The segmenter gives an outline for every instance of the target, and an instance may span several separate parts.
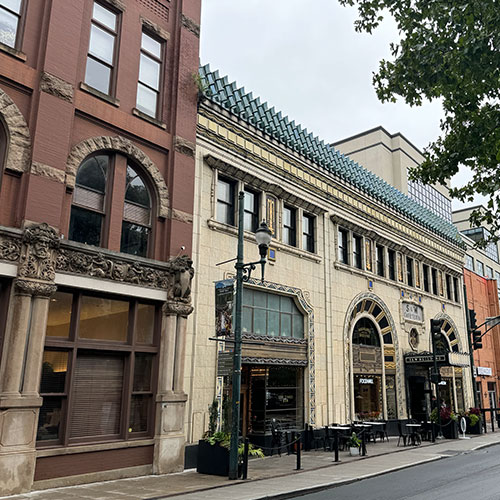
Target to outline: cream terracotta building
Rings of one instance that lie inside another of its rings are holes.
[[[317,426],[365,417],[390,419],[426,416],[430,410],[429,371],[429,319],[443,317],[443,366],[440,370],[446,384],[442,396],[456,410],[472,405],[472,389],[468,362],[462,290],[462,266],[465,250],[456,228],[274,110],[206,66],[200,69],[202,88],[198,117],[193,254],[196,271],[193,288],[195,313],[189,319],[186,374],[191,395],[186,414],[187,442],[196,443],[208,426],[208,407],[214,398],[222,399],[229,380],[218,376],[217,360],[222,344],[212,340],[216,327],[214,283],[234,276],[234,265],[228,261],[236,256],[237,192],[245,190],[245,261],[256,260],[258,255],[252,232],[260,220],[265,218],[274,232],[264,283],[256,275],[246,284],[243,303],[242,431],[262,444],[274,418],[284,427],[300,427],[305,423]]]

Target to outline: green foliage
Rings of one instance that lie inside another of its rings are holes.
[[[350,437],[349,436],[348,444],[350,448],[360,447],[361,443],[361,441],[355,432],[354,431]]]
[[[207,434],[211,436],[212,435],[216,432],[217,427],[218,411],[218,402],[215,398],[209,408],[209,422]]]
[[[497,0],[339,0],[340,4],[358,7],[359,17],[355,24],[356,30],[371,33],[388,13],[395,19],[401,38],[400,42],[390,44],[392,60],[382,60],[372,81],[381,102],[395,102],[398,95],[410,105],[419,106],[425,100],[441,99],[446,117],[441,122],[442,135],[425,150],[426,161],[410,171],[410,178],[427,183],[444,183],[464,165],[472,170],[473,178],[467,185],[449,191],[452,197],[462,201],[472,201],[474,194],[479,193],[489,198],[486,210],[475,210],[470,218],[473,225],[490,225],[494,240],[498,240],[500,233],[500,95],[500,9]]]
[[[474,414],[469,414],[470,426],[473,427],[478,423],[480,419],[479,416],[478,416]]]

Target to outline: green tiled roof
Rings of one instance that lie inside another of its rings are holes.
[[[341,153],[300,126],[266,103],[260,101],[260,97],[254,97],[251,92],[247,93],[243,87],[238,88],[236,82],[229,82],[227,76],[221,77],[218,71],[211,71],[209,64],[199,68],[204,97],[250,124],[316,164],[320,168],[344,180],[377,200],[394,209],[410,219],[456,244],[463,246],[460,235],[454,225],[425,208],[371,172]]]

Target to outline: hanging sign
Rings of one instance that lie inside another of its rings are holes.
[[[215,294],[216,332],[216,336],[231,336],[232,330],[233,298],[234,298],[234,280],[223,280],[215,283]]]
[[[231,376],[233,371],[233,351],[222,351],[218,353],[217,377],[222,377]]]

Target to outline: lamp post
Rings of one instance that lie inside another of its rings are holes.
[[[437,410],[438,428],[438,434],[436,437],[438,440],[443,438],[442,432],[441,409],[441,404],[439,390],[440,374],[440,370],[438,366],[436,355],[436,351],[437,347],[436,344],[436,340],[442,335],[441,330],[444,320],[442,319],[431,319],[431,324],[430,331],[432,343],[433,367],[433,371],[431,379],[435,386]]]
[[[264,279],[264,270],[268,248],[272,238],[272,234],[264,220],[254,234],[259,248],[260,260],[248,263],[243,263],[244,255],[244,192],[240,191],[238,199],[239,200],[238,215],[238,242],[236,264],[236,289],[235,296],[234,329],[233,369],[232,384],[232,418],[230,448],[229,465],[229,479],[238,479],[238,460],[240,405],[241,375],[241,353],[242,349],[241,334],[243,282],[250,280],[251,272],[255,269],[257,264],[261,264],[262,276],[262,282]]]

